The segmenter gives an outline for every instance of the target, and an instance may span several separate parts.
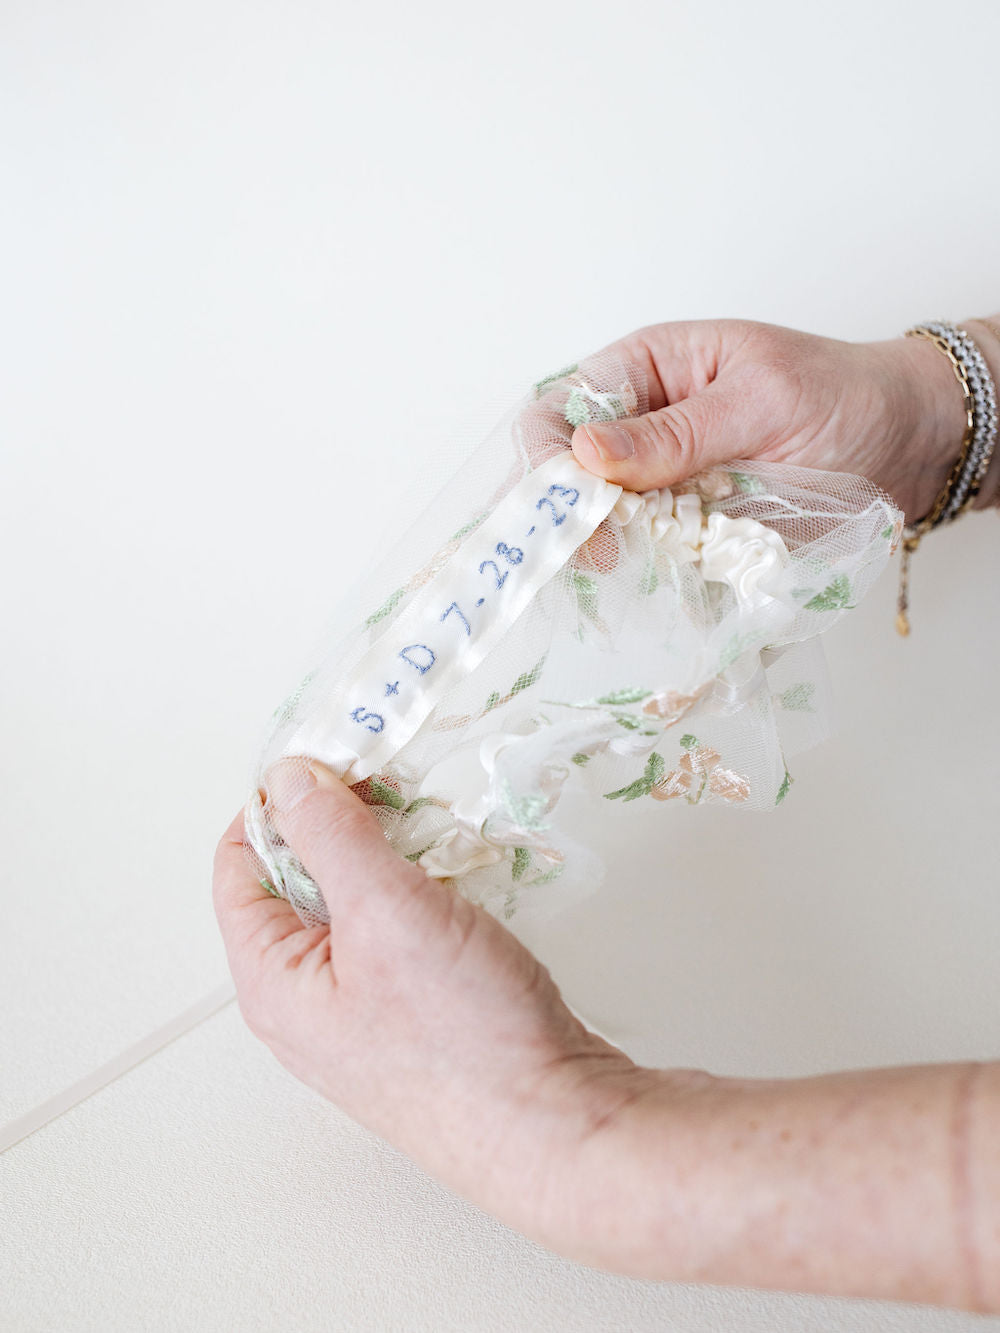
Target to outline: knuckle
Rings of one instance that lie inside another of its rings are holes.
[[[697,462],[698,442],[693,424],[685,409],[683,404],[676,404],[670,408],[650,415],[647,419],[647,428],[654,451],[668,473],[670,480],[676,480],[694,471]]]

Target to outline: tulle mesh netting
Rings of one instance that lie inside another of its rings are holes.
[[[863,478],[745,461],[702,474],[671,490],[625,493],[579,469],[568,447],[575,425],[642,414],[649,407],[642,368],[604,354],[548,377],[498,426],[408,534],[390,561],[398,580],[384,600],[371,606],[275,714],[253,783],[266,791],[266,771],[277,759],[300,754],[325,761],[371,806],[396,850],[504,918],[527,908],[545,911],[599,883],[603,869],[589,848],[589,830],[612,812],[660,801],[664,808],[711,803],[758,810],[780,806],[791,787],[788,757],[823,737],[827,689],[818,636],[854,607],[886,564],[900,537],[902,517],[890,499]],[[264,885],[290,900],[307,924],[328,919],[321,893],[279,833],[269,805],[255,791],[247,806],[247,835]]]

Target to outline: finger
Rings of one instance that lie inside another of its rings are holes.
[[[648,411],[656,411],[678,400],[692,396],[713,382],[726,356],[744,340],[745,326],[738,320],[702,320],[698,321],[676,321],[643,327],[610,344],[596,355],[615,354],[642,367],[646,377],[648,390]]]
[[[337,922],[350,923],[357,914],[390,907],[424,887],[429,894],[435,888],[425,874],[393,851],[372,811],[322,763],[304,758],[291,758],[276,763],[265,776],[267,795],[279,830],[323,893],[336,935]]]
[[[258,950],[305,928],[290,903],[275,896],[265,889],[252,860],[252,855],[245,840],[244,813],[241,809],[219,842],[215,856],[213,876],[213,900],[217,918],[231,964],[236,956],[253,940]]]
[[[755,456],[768,441],[760,434],[761,413],[747,411],[747,391],[739,386],[716,383],[691,397],[640,417],[580,427],[573,433],[572,448],[579,462],[590,471],[634,491],[672,486],[703,470],[730,460]]]

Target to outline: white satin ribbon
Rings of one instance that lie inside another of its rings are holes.
[[[236,998],[233,984],[228,982],[216,988],[202,999],[63,1090],[0,1128],[0,1153],[4,1152],[112,1083],[175,1040],[218,1012]]]
[[[442,696],[475,668],[504,637],[543,586],[565,565],[577,548],[592,535],[622,494],[622,488],[586,472],[568,451],[544,463],[518,483],[432,579],[408,603],[344,682],[335,688],[325,708],[316,712],[292,735],[283,754],[317,757],[351,785],[379,771],[413,736]]]

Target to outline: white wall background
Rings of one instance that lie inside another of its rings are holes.
[[[403,4],[5,0],[0,9],[0,433],[3,579],[0,1125],[58,1092],[226,979],[207,888],[213,845],[240,803],[262,725],[304,666],[317,627],[420,496],[446,478],[473,423],[540,374],[649,321],[742,315],[857,339],[893,336],[920,317],[983,314],[1000,307],[997,70],[1000,12],[992,1],[850,0],[824,7],[786,2]],[[914,562],[914,636],[895,639],[892,576],[828,643],[842,714],[838,738],[800,762],[794,799],[775,817],[677,811],[667,838],[617,823],[606,840],[622,871],[602,894],[531,936],[570,998],[643,1058],[753,1075],[997,1055],[997,715],[997,516],[990,513],[932,537]],[[620,1281],[557,1261],[450,1197],[283,1073],[229,1009],[0,1158],[0,1326],[12,1330],[430,1329],[963,1330],[997,1323],[927,1309]]]

